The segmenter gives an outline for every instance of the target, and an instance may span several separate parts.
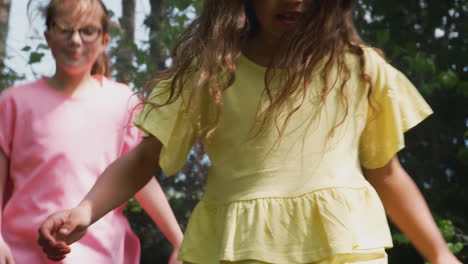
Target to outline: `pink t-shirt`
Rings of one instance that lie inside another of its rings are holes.
[[[138,144],[141,138],[141,132],[131,124],[132,109],[139,100],[132,93],[128,86],[111,81],[101,76],[95,76],[102,86],[90,93],[75,97],[68,97],[49,87],[44,78],[31,83],[10,88],[0,94],[0,147],[9,159],[9,196],[4,206],[2,218],[2,235],[12,251],[17,264],[26,264],[57,263],[48,260],[37,243],[39,226],[52,212],[76,206],[91,188],[98,177],[109,164]],[[60,263],[73,264],[83,263],[102,264],[139,264],[140,250],[139,240],[132,231],[120,207],[107,215],[93,225],[83,239],[71,246],[72,252]]]

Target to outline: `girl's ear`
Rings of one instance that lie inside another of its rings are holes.
[[[47,43],[48,45],[49,43],[50,34],[49,36],[50,33],[47,31],[43,31],[45,32],[43,34],[45,39]]]
[[[104,47],[104,48],[107,47],[108,43],[109,44],[110,39],[109,34],[105,33],[107,34],[104,34],[102,39],[102,43]]]

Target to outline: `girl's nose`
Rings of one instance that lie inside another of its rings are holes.
[[[79,30],[74,30],[71,35],[70,38],[70,40],[74,43],[81,43],[82,41]]]

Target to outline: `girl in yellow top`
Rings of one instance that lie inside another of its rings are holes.
[[[172,69],[158,75],[148,85],[146,107],[135,122],[147,135],[139,147],[110,166],[84,200],[74,209],[51,216],[39,229],[44,240],[43,246],[50,255],[60,254],[59,239],[72,243],[82,236],[88,226],[130,197],[148,181],[155,170],[162,169],[168,174],[174,174],[181,168],[194,141],[200,139],[212,160],[205,195],[192,214],[179,255],[187,263],[211,264],[216,263],[358,263],[377,264],[388,263],[384,249],[393,246],[384,209],[426,258],[434,264],[460,264],[445,244],[418,189],[399,163],[396,154],[404,146],[403,133],[431,114],[431,110],[410,82],[372,49],[367,47],[357,34],[352,21],[354,0],[303,1],[297,0],[206,0],[200,17],[191,24],[175,46]],[[60,235],[52,236],[56,229]]]

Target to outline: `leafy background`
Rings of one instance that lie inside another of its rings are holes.
[[[451,250],[464,262],[468,262],[468,189],[468,39],[467,0],[419,0],[415,1],[399,0],[390,1],[378,0],[359,0],[355,14],[357,26],[363,38],[371,45],[382,49],[391,63],[409,77],[432,107],[435,113],[427,120],[406,134],[406,147],[399,155],[403,165],[416,182],[427,200],[442,233],[446,239]],[[113,30],[114,39],[112,47],[109,51],[114,65],[113,78],[130,84],[134,89],[140,89],[154,71],[163,69],[170,64],[170,48],[177,37],[199,11],[202,1],[198,0],[149,0],[152,11],[145,21],[145,25],[149,30],[149,40],[142,45],[136,45],[133,36],[134,32],[135,0],[122,0],[123,17],[112,17],[122,25],[123,30]],[[209,168],[209,160],[204,155],[201,146],[197,145],[191,151],[184,169],[172,178],[162,174],[156,176],[165,190],[181,226],[185,228],[193,207],[203,194],[203,183]],[[142,241],[142,263],[166,263],[172,248],[137,203],[131,200],[126,211],[133,228]],[[390,263],[425,263],[406,238],[392,225],[392,230],[395,247],[389,250]],[[7,30],[0,24],[0,78],[0,91],[25,78],[24,72],[14,70],[5,65],[5,46],[3,34]],[[25,46],[22,51],[28,55],[30,66],[39,63],[48,49],[45,44]],[[5,14],[1,12],[2,4],[9,4],[10,0],[0,0],[0,23],[5,23]]]

